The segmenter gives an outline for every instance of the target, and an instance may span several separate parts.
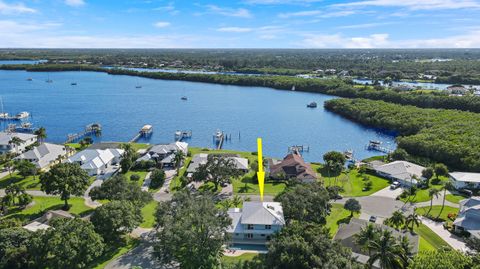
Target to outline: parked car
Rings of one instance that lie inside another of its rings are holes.
[[[394,190],[400,187],[401,185],[398,181],[394,181],[390,186],[390,189]]]
[[[461,189],[458,191],[462,194],[468,196],[466,197],[470,197],[474,194],[473,193],[471,190],[467,189]]]
[[[373,223],[375,223],[377,219],[377,217],[372,215],[371,217],[370,215],[369,221]]]

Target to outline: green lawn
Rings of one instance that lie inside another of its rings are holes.
[[[146,171],[131,171],[131,170],[124,174],[126,178],[129,182],[134,182],[141,187],[142,186],[146,176],[148,172]],[[130,180],[130,176],[134,174],[141,176],[139,177],[141,178],[137,181],[132,181]]]
[[[240,179],[236,179],[232,181],[233,187],[233,192],[236,194],[260,194],[258,182],[255,171],[251,171],[244,176],[244,177]],[[267,179],[264,184],[264,194],[271,195],[276,195],[282,192],[286,187],[285,182],[281,181],[272,181]]]
[[[240,261],[250,261],[252,260],[260,254],[254,253],[245,253],[241,255],[236,257],[224,256],[222,257],[222,261],[228,264],[235,264],[239,262]]]
[[[147,149],[151,147],[151,145],[150,144],[140,143],[131,143],[133,150],[134,148],[136,152],[137,151],[140,149]]]
[[[463,195],[457,194],[449,194],[446,196],[446,200],[450,202],[458,204],[461,200],[467,199],[468,197]]]
[[[445,181],[449,181],[447,177],[439,177],[439,182],[436,184],[432,184],[435,182],[435,178],[432,179],[429,188],[419,189],[418,188],[415,194],[415,195],[408,196],[404,198],[401,198],[402,201],[407,202],[412,202],[416,203],[430,201],[429,190],[431,188],[436,188],[440,190],[441,190]]]
[[[12,176],[8,175],[0,179],[0,189],[3,189],[12,184],[18,184],[28,190],[40,190],[40,184],[39,175],[35,176],[35,180],[33,176],[29,176],[25,178],[24,178],[17,173],[12,173]]]
[[[105,253],[93,262],[92,263],[89,268],[100,269],[104,268],[108,263],[126,253],[136,247],[140,242],[140,240],[132,239],[128,239],[128,243],[120,245],[120,244],[115,245],[108,247],[107,245],[107,249]]]
[[[151,201],[151,202],[144,206],[141,211],[144,220],[143,221],[140,225],[140,227],[145,228],[151,228],[154,226],[155,222],[155,218],[154,216],[155,212],[158,202],[154,201]]]
[[[339,225],[339,224],[344,223],[348,223],[350,220],[350,213],[347,209],[346,211],[341,204],[332,204],[332,206],[330,214],[327,218],[327,220],[326,227],[330,229],[330,234],[333,236],[337,233]],[[359,214],[354,214],[354,217],[358,217]]]
[[[440,216],[439,215],[440,212],[442,207],[441,205],[434,205],[429,213],[430,208],[429,206],[425,207],[420,207],[415,210],[419,215],[425,216],[428,214],[433,217],[435,218],[439,216],[439,219],[444,221],[448,220],[448,214],[451,213],[458,213],[459,209],[447,206],[445,206]]]
[[[322,165],[315,164],[311,167],[321,175],[321,179],[326,187],[331,186],[337,185],[343,187],[344,191],[340,193],[345,196],[355,197],[362,196],[367,196],[389,186],[390,181],[375,175],[366,173],[363,175],[359,174],[357,169],[351,169],[350,171],[342,173],[336,177],[329,175],[328,171],[325,170]],[[368,179],[372,182],[372,186],[369,190],[363,191],[365,181],[364,176],[369,178]]]
[[[62,209],[64,202],[60,198],[54,197],[33,197],[34,205],[21,211],[19,208],[12,208],[7,215],[1,218],[13,218],[21,220],[23,222],[27,222],[39,217],[49,210],[55,210]],[[77,197],[73,197],[68,200],[70,207],[69,212],[73,214],[82,216],[92,211],[92,209],[88,207],[84,204],[84,199]]]
[[[444,247],[450,248],[450,247],[445,241],[426,226],[422,224],[421,223],[419,227],[414,226],[414,232],[418,234],[420,237],[420,241],[419,250],[425,250],[438,249]]]

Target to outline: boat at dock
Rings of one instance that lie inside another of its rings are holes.
[[[377,140],[370,140],[368,145],[366,147],[367,150],[379,151],[380,152],[387,153],[387,154],[392,152],[394,151],[386,147],[382,146],[382,142]]]
[[[317,103],[316,102],[312,102],[306,105],[308,106],[306,107],[311,108],[316,108],[317,107]]]
[[[19,113],[14,117],[19,120],[22,119],[28,118],[31,115],[29,114],[31,113],[27,112],[24,111]]]
[[[191,130],[187,131],[184,131],[179,130],[175,131],[175,140],[177,141],[181,141],[185,139],[193,137],[192,136],[192,132]]]
[[[345,157],[348,161],[353,161],[354,159],[353,150],[347,150],[343,152],[343,153]]]
[[[224,136],[223,132],[219,130],[218,130],[213,134],[215,135],[213,135],[216,142],[219,143],[222,139],[223,141],[223,136]]]

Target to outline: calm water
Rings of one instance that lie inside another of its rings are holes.
[[[47,62],[46,60],[0,60],[0,65],[20,64],[36,64],[40,63]]]
[[[403,85],[407,85],[413,87],[421,87],[425,89],[429,89],[444,90],[453,84],[434,83],[422,82],[409,82],[399,81],[395,81],[392,83],[394,86]],[[353,80],[355,83],[362,84],[372,84],[373,82],[372,80],[366,79],[355,79]],[[466,87],[477,87],[480,85],[463,85]],[[380,82],[383,86],[383,81],[379,81]]]
[[[193,130],[193,136],[189,143],[194,146],[214,147],[213,134],[219,128],[232,136],[232,140],[225,143],[224,148],[251,151],[256,151],[256,137],[263,137],[265,156],[284,157],[288,147],[294,144],[310,145],[310,152],[304,155],[308,161],[320,161],[325,151],[353,149],[357,159],[379,154],[363,150],[370,139],[382,140],[387,147],[395,148],[394,137],[373,129],[367,128],[351,122],[323,109],[323,102],[334,97],[325,95],[277,90],[259,87],[245,87],[178,81],[167,81],[127,76],[116,76],[94,72],[50,72],[0,71],[0,95],[3,99],[4,111],[13,114],[26,110],[32,114],[32,121],[35,126],[44,126],[47,130],[49,140],[55,142],[64,142],[67,134],[80,131],[89,123],[98,122],[103,125],[102,141],[127,141],[133,137],[144,124],[153,124],[154,132],[148,143],[172,142],[175,130]],[[320,106],[315,109],[307,109],[306,104],[315,100]],[[184,95],[188,96],[188,101],[179,100]],[[53,83],[44,82],[49,76]],[[77,86],[69,85],[73,82],[78,82]],[[142,84],[140,90],[134,87]],[[26,81],[31,77],[34,81]]]

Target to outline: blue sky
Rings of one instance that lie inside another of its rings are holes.
[[[451,48],[480,47],[480,0],[346,0],[342,1],[324,0],[253,0],[231,1],[205,0],[191,1],[135,0],[126,1],[122,0],[0,0],[0,47],[79,48],[286,48]]]

